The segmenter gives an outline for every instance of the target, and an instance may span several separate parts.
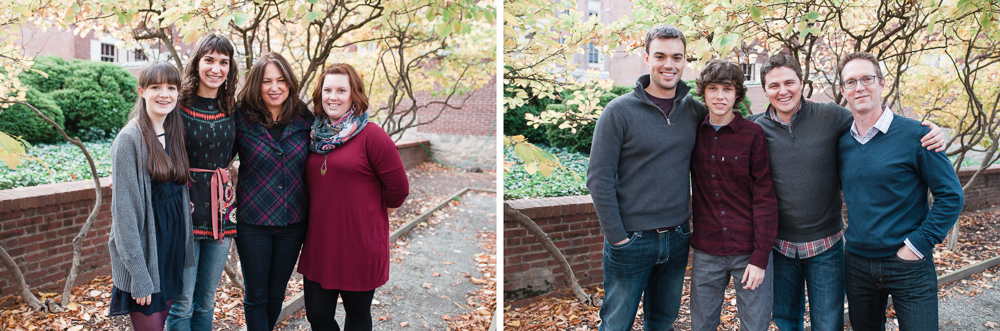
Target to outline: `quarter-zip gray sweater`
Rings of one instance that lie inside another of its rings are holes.
[[[840,135],[850,128],[853,118],[850,111],[834,103],[815,103],[802,98],[802,106],[788,128],[770,118],[767,111],[747,117],[763,128],[767,139],[771,163],[771,173],[778,202],[779,220],[777,239],[793,242],[807,242],[821,239],[832,235],[844,228],[837,148]]]
[[[639,77],[633,92],[617,97],[606,106],[596,125],[588,170],[587,183],[602,227],[608,242],[615,243],[627,238],[627,232],[647,230],[680,225],[690,220],[690,179],[689,175],[690,159],[696,138],[695,130],[707,113],[707,108],[688,95],[690,88],[682,81],[678,83],[672,110],[668,118],[648,98],[644,89],[650,84],[649,74]]]

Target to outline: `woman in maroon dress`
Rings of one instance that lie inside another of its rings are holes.
[[[368,101],[361,79],[352,66],[345,64],[333,64],[325,69],[312,97],[316,117],[310,135],[311,140],[305,175],[310,201],[308,230],[300,258],[298,270],[304,277],[305,305],[309,322],[314,330],[340,330],[334,318],[338,295],[342,298],[346,314],[344,330],[372,330],[371,305],[375,289],[387,283],[389,271],[388,215],[401,205],[408,194],[408,182],[398,151],[389,136],[376,124],[368,125]]]

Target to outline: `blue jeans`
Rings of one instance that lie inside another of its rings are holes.
[[[923,259],[912,261],[903,260],[895,255],[884,258],[868,258],[845,252],[846,280],[846,292],[849,305],[849,315],[852,328],[857,331],[885,330],[887,297],[891,295],[900,330],[914,331],[925,330],[938,330],[938,313],[937,280],[932,257],[926,255]]]
[[[281,310],[288,282],[298,258],[306,233],[307,223],[303,222],[286,226],[261,226],[242,223],[237,224],[238,235],[235,240],[240,258],[245,287],[244,310],[248,331],[258,331],[273,330]]]
[[[807,285],[810,311],[811,330],[821,331],[844,330],[844,317],[843,310],[845,290],[844,253],[843,238],[827,250],[813,257],[802,259],[788,257],[776,251],[772,254],[774,272],[772,320],[781,331],[802,331],[804,327],[804,319]]]
[[[215,296],[231,245],[232,237],[226,237],[220,242],[214,239],[205,239],[195,240],[193,248],[196,265],[183,268],[183,288],[171,305],[166,322],[166,331],[211,331],[214,316]]]
[[[664,234],[653,231],[629,232],[629,242],[618,246],[613,245],[605,240],[603,254],[604,285],[605,297],[599,312],[601,319],[600,331],[624,331],[632,329],[640,298],[644,305],[644,330],[673,330],[673,324],[678,314],[686,269],[688,263],[690,228],[686,223]]]

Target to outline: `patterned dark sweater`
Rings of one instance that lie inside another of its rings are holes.
[[[233,147],[235,140],[235,127],[233,117],[224,115],[217,107],[217,100],[196,96],[194,102],[188,107],[181,107],[186,134],[187,150],[190,167],[209,170],[227,167],[233,157]],[[193,230],[195,239],[213,239],[212,229],[211,190],[211,173],[197,172],[191,172],[192,182],[190,188],[191,201],[194,205],[194,211],[192,215]],[[218,229],[227,237],[236,237],[236,223],[228,220],[224,224],[224,228]]]

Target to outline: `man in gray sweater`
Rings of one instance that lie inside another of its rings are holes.
[[[690,196],[689,167],[697,126],[707,114],[707,109],[688,95],[690,88],[680,79],[686,64],[686,39],[681,31],[671,26],[661,25],[653,28],[646,34],[644,59],[651,73],[639,77],[634,91],[612,100],[605,108],[596,125],[591,152],[587,182],[605,237],[603,260],[605,298],[599,313],[602,321],[599,330],[631,331],[640,299],[644,299],[645,330],[671,330],[678,313],[688,258],[690,229]]]
[[[768,142],[771,165],[771,173],[778,202],[778,233],[773,256],[773,298],[772,319],[781,331],[803,330],[805,303],[805,286],[808,282],[811,326],[812,330],[843,330],[844,320],[843,310],[845,287],[842,204],[837,151],[838,140],[841,134],[850,128],[853,119],[850,111],[834,103],[815,103],[802,98],[802,71],[797,61],[789,54],[777,54],[767,59],[761,69],[762,86],[770,103],[765,112],[747,117],[763,128]],[[933,130],[921,140],[928,149],[943,149],[943,138],[939,128],[925,121]]]

